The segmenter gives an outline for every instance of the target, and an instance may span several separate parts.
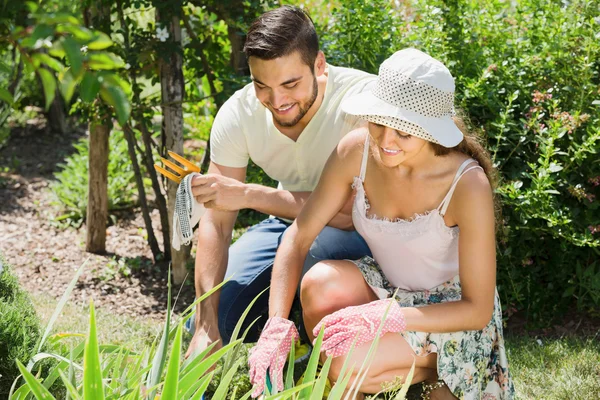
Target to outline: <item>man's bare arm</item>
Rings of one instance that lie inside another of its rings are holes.
[[[195,177],[192,183],[193,192],[198,202],[203,203],[208,209],[228,211],[250,208],[266,214],[288,219],[295,219],[299,214],[311,193],[307,191],[299,192],[294,192],[278,189],[256,184],[249,184],[217,174],[207,174],[207,175]],[[351,199],[347,203],[328,225],[341,229],[352,229],[351,214]]]
[[[210,290],[223,281],[228,261],[228,251],[231,240],[234,224],[237,217],[238,211],[225,211],[213,209],[208,209],[206,213],[201,219],[198,230],[199,236],[195,264],[195,282],[196,296],[199,297]],[[213,342],[220,339],[218,328],[218,308],[220,293],[216,292],[196,306],[195,325],[195,333],[187,353],[186,357],[196,350],[202,350]],[[246,174],[246,168],[230,168],[211,163],[209,170],[210,175],[219,175],[237,181],[243,182]]]

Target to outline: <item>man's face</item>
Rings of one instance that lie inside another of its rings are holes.
[[[289,55],[271,60],[263,60],[256,57],[250,57],[249,63],[257,97],[261,103],[271,111],[275,123],[283,127],[291,127],[295,125],[304,117],[316,100],[318,93],[318,86],[316,77],[314,72],[315,68],[311,68],[304,63],[299,52],[294,52]]]

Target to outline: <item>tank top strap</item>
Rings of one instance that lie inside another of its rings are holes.
[[[472,163],[476,163],[476,161],[470,158],[464,161],[460,166],[457,171],[452,184],[448,192],[438,207],[442,216],[444,216],[446,212],[456,187],[461,177],[471,170],[478,168],[484,170],[479,164],[468,166]]]
[[[364,150],[361,165],[360,174],[359,176],[361,181],[364,182],[365,177],[368,158],[369,146],[369,134],[367,133],[364,146]]]

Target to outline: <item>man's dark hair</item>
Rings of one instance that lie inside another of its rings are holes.
[[[312,69],[319,50],[318,37],[312,19],[304,10],[293,6],[283,6],[265,13],[253,22],[247,34],[244,49],[247,58],[256,57],[265,60],[270,60],[291,54],[295,51],[299,51],[303,62]]]

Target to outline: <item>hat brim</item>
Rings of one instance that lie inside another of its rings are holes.
[[[418,125],[426,131],[433,137],[443,146],[449,148],[457,146],[463,139],[463,134],[458,128],[450,115],[438,118],[424,116],[418,113],[395,106],[384,101],[375,96],[371,91],[358,94],[344,100],[341,106],[343,111],[349,114],[358,116],[369,115],[398,118]]]

